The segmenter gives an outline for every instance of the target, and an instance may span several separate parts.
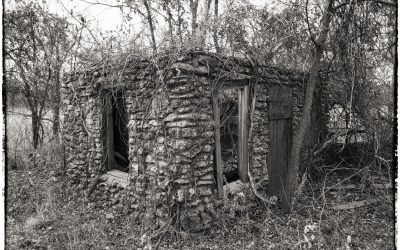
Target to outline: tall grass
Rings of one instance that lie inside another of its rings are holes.
[[[218,208],[212,223],[211,233],[205,235],[189,236],[173,226],[151,232],[144,230],[144,222],[138,222],[134,215],[118,214],[115,209],[108,207],[97,207],[79,194],[67,191],[62,166],[62,146],[56,141],[51,139],[51,124],[47,122],[45,127],[47,135],[43,144],[34,152],[31,143],[30,117],[10,114],[7,121],[8,140],[7,144],[9,163],[14,165],[7,174],[7,249],[38,249],[42,246],[51,249],[140,249],[152,249],[151,246],[166,246],[162,249],[199,249],[201,244],[204,249],[330,249],[348,249],[352,247],[364,249],[371,243],[371,249],[390,248],[394,227],[388,223],[394,219],[389,216],[393,210],[390,200],[353,210],[337,211],[330,209],[335,204],[348,202],[354,199],[367,199],[371,196],[380,197],[391,195],[387,189],[373,189],[369,183],[381,181],[375,178],[381,174],[373,171],[373,166],[360,169],[349,169],[350,173],[342,176],[337,173],[336,168],[330,170],[325,167],[324,178],[318,182],[305,181],[304,193],[299,195],[293,214],[283,215],[278,208],[267,206],[252,198],[250,189],[231,197],[225,196],[223,206]],[[327,187],[341,184],[345,185],[350,183],[366,184],[352,191],[342,190],[331,192]],[[36,164],[28,157],[33,151],[36,155]],[[14,112],[28,112],[22,109]],[[350,181],[356,177],[361,180]]]
[[[8,107],[7,112],[7,120],[6,124],[7,134],[7,139],[8,167],[13,168],[20,168],[31,167],[33,163],[32,158],[36,153],[33,147],[32,140],[32,132],[30,112],[27,108],[19,107]],[[43,145],[52,144],[52,135],[50,117],[51,119],[51,112],[49,111],[44,116],[45,120],[43,120]],[[39,150],[41,149],[42,145],[40,145]]]

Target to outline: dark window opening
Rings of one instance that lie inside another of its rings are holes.
[[[128,123],[126,108],[125,99],[122,91],[114,91],[106,94],[106,107],[105,109],[106,113],[105,126],[106,150],[108,166],[108,170],[119,170],[124,172],[128,172],[129,168],[129,153],[128,134],[127,121]]]

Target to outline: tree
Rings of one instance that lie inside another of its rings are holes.
[[[281,198],[284,211],[291,211],[291,204],[297,185],[297,178],[299,170],[300,154],[301,148],[303,143],[306,130],[309,125],[314,92],[316,85],[319,71],[324,50],[325,42],[326,42],[329,30],[329,26],[332,18],[333,4],[333,0],[325,0],[323,14],[321,20],[321,24],[318,36],[316,39],[312,38],[315,46],[313,63],[309,71],[309,77],[305,97],[304,105],[298,128],[294,135],[292,148],[290,154],[288,170],[288,176],[286,181],[284,184],[284,193]]]
[[[213,26],[213,38],[215,49],[217,53],[220,53],[221,51],[218,40],[218,34],[217,23],[219,12],[219,5],[218,7],[219,2],[218,0],[214,0],[214,22],[215,22]]]
[[[148,22],[151,36],[153,52],[154,54],[157,53],[157,47],[155,37],[155,30],[153,24],[153,19],[151,9],[149,5],[149,4],[148,0],[143,0],[143,3],[145,7],[147,13],[146,17]]]
[[[333,99],[343,110],[346,130],[352,130],[357,126],[362,127],[368,140],[380,144],[385,144],[391,135],[393,118],[393,100],[392,96],[394,83],[390,75],[393,75],[394,63],[392,52],[397,43],[395,35],[396,23],[396,9],[395,3],[379,1],[363,1],[358,3],[343,2],[335,7],[335,15],[332,27],[333,34],[329,48],[332,55],[331,62],[323,71],[329,72],[329,83],[328,87]],[[346,133],[346,143],[351,142],[354,137],[352,133]],[[380,148],[376,144],[373,148]]]
[[[392,99],[390,95],[392,77],[382,76],[381,71],[394,73],[390,68],[394,66],[392,58],[390,58],[391,48],[397,44],[395,36],[395,3],[379,1],[349,1],[335,2],[337,6],[333,6],[333,1],[327,0],[325,5],[317,38],[314,38],[313,31],[314,24],[309,22],[307,14],[307,24],[311,39],[314,45],[313,62],[309,72],[310,74],[307,87],[304,107],[299,127],[294,136],[289,162],[288,177],[285,184],[282,205],[286,211],[290,211],[292,202],[297,185],[297,178],[299,171],[299,165],[300,153],[305,133],[310,121],[310,113],[317,76],[321,74],[328,82],[327,89],[332,106],[339,104],[345,113],[346,137],[345,143],[349,143],[350,130],[354,130],[358,125],[365,129],[367,141],[382,144],[382,142],[378,137],[386,136],[392,139]],[[375,155],[378,159],[382,159],[378,154],[375,150]],[[379,144],[373,147],[379,149]]]
[[[54,117],[53,124],[53,134],[58,134],[59,127],[60,83],[60,78],[63,64],[68,54],[70,47],[67,31],[69,25],[65,19],[49,14],[40,5],[33,3],[19,5],[16,9],[6,11],[4,24],[5,32],[5,51],[7,79],[8,84],[15,83],[17,88],[21,90],[25,98],[24,101],[29,110],[32,121],[32,143],[35,150],[42,141],[44,132],[42,123],[46,108],[50,106],[53,110]]]

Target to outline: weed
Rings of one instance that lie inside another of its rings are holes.
[[[78,193],[71,193],[64,188],[66,180],[62,174],[62,146],[55,141],[49,140],[35,152],[36,167],[24,152],[17,147],[15,157],[18,166],[9,170],[7,178],[7,249],[36,248],[41,246],[52,249],[147,249],[158,247],[166,249],[249,249],[291,249],[302,248],[339,249],[364,248],[379,249],[393,247],[392,239],[394,234],[392,201],[388,198],[382,199],[382,203],[343,211],[338,211],[331,209],[335,204],[376,197],[387,197],[392,194],[392,190],[378,186],[389,182],[388,175],[370,166],[363,168],[340,170],[337,166],[320,168],[320,182],[311,182],[303,176],[302,181],[302,191],[298,195],[291,214],[283,214],[277,206],[266,205],[254,198],[250,189],[245,189],[235,195],[225,194],[221,207],[217,208],[210,232],[194,236],[183,233],[172,227],[159,228],[146,226],[144,220],[138,221],[135,214],[123,214],[109,208],[92,206]],[[355,185],[356,189],[346,190],[334,190],[333,188],[341,185]],[[26,145],[21,140],[19,145]]]

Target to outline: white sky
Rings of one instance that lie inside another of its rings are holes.
[[[79,0],[52,0],[48,1],[49,11],[65,17],[70,18],[71,16],[67,11],[73,10],[73,13],[76,15],[82,14],[95,22],[90,24],[98,27],[103,31],[113,31],[119,28],[123,23],[123,18],[121,14],[121,10],[118,8],[100,5],[89,4],[94,3],[98,0],[89,0],[85,1]],[[272,4],[276,1],[256,0],[250,0],[250,2],[257,6],[262,6],[266,4]],[[97,2],[105,3],[111,5],[116,5],[121,4],[122,0],[100,0]],[[137,15],[132,22],[137,23],[142,21]],[[204,4],[202,0],[200,0],[200,4]],[[220,0],[220,6],[224,3]]]
[[[78,23],[74,18],[78,18],[82,15],[85,19],[86,25],[97,38],[100,31],[101,33],[102,40],[108,42],[107,37],[116,36],[123,39],[123,37],[131,37],[132,34],[139,34],[143,32],[148,32],[147,26],[145,26],[143,18],[137,14],[130,15],[133,19],[124,23],[124,16],[122,13],[120,8],[107,6],[94,3],[103,3],[108,5],[117,6],[124,2],[124,0],[47,0],[49,12],[58,14],[60,16],[66,17],[70,22],[78,24]],[[158,16],[157,20],[155,36],[158,41],[167,30],[167,26],[162,17]],[[275,4],[276,0],[247,0],[258,7],[261,7],[267,4],[270,6]],[[150,37],[147,33],[147,36],[143,36],[140,43],[145,46],[150,46]],[[201,12],[203,7],[207,4],[205,0],[200,0],[199,5],[199,12]],[[219,2],[220,15],[222,13],[225,4],[225,0]],[[72,9],[74,17],[73,18],[70,13]],[[128,12],[125,8],[125,17]],[[47,1],[45,0],[35,0],[38,1]],[[11,2],[16,0],[7,0]],[[241,0],[233,0],[237,2]]]
[[[49,7],[49,11],[68,18],[71,18],[71,15],[67,13],[67,9],[69,11],[73,10],[74,15],[82,15],[89,18],[89,20],[92,20],[96,23],[91,23],[91,25],[99,27],[103,31],[111,31],[117,29],[123,22],[121,12],[119,8],[97,5],[90,4],[80,0],[53,0],[48,3]],[[115,0],[103,0],[105,4],[118,5],[119,3]],[[96,0],[92,1],[96,3]]]

